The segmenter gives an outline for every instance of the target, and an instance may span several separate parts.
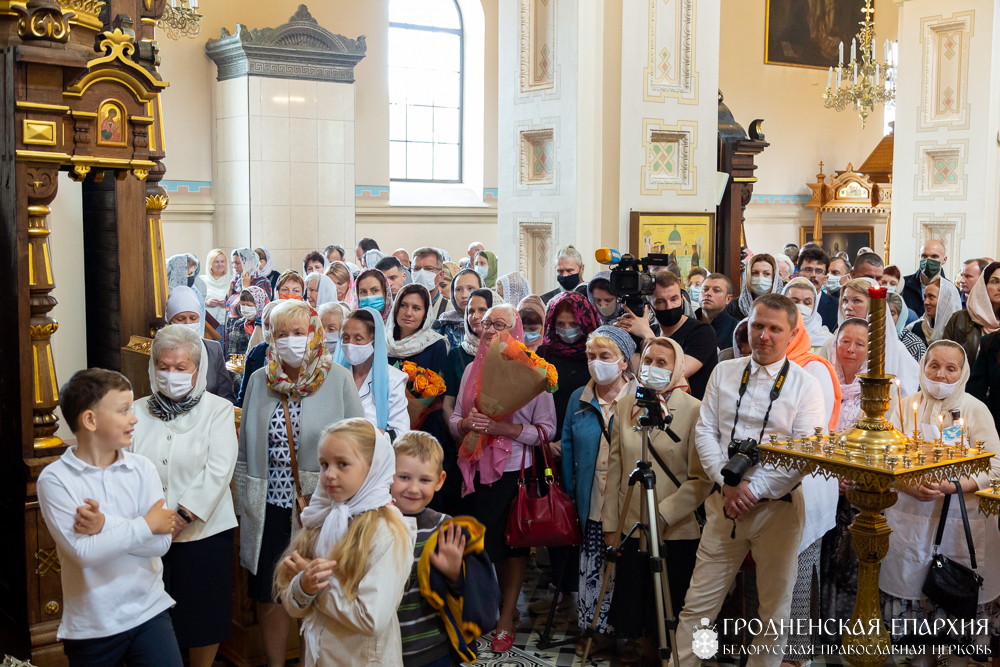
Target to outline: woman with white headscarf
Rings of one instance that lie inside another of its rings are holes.
[[[483,287],[482,277],[475,271],[471,269],[464,269],[457,272],[450,282],[450,299],[453,309],[442,313],[433,324],[433,329],[446,337],[450,351],[460,346],[465,334],[465,310],[472,292]]]
[[[334,362],[351,371],[357,387],[366,418],[394,441],[398,435],[410,429],[410,421],[406,391],[408,377],[406,373],[389,365],[387,356],[385,329],[380,313],[371,308],[354,310],[343,323],[334,354]]]
[[[234,532],[237,522],[230,487],[238,451],[232,403],[206,391],[207,359],[201,337],[184,325],[170,325],[157,332],[150,349],[149,380],[154,393],[135,402],[136,425],[131,450],[153,461],[162,480],[167,508],[176,510],[172,547],[162,559],[164,586],[176,603],[170,613],[180,648],[188,648],[191,666],[208,667],[213,663],[218,646],[231,632],[232,558]]]
[[[771,293],[781,294],[784,283],[778,273],[776,262],[773,256],[764,253],[754,255],[748,260],[747,267],[743,272],[741,290],[738,299],[732,301],[727,307],[729,314],[738,320],[748,318],[752,309],[752,303],[755,298],[764,294]]]
[[[403,287],[395,297],[392,307],[392,314],[386,326],[386,334],[389,363],[402,365],[403,361],[411,361],[420,367],[431,370],[439,375],[443,375],[448,352],[444,336],[431,330],[434,322],[430,314],[431,301],[429,291],[421,285],[411,284]]]
[[[226,368],[224,351],[221,342],[204,338],[205,326],[203,319],[205,314],[204,304],[198,297],[198,293],[192,287],[180,286],[171,289],[166,303],[164,316],[168,323],[187,327],[201,339],[207,356],[206,369],[207,391],[232,403],[236,400],[233,384],[233,377]]]
[[[961,344],[965,349],[971,367],[975,368],[975,364],[983,337],[1000,330],[1000,273],[996,273],[1000,266],[1000,262],[992,262],[984,268],[970,290],[965,310],[959,310],[952,317],[945,329],[943,337]]]
[[[306,290],[305,299],[314,310],[324,303],[338,302],[338,291],[336,285],[328,275],[317,273],[311,273],[306,276],[305,281]]]
[[[822,323],[822,319],[817,307],[819,298],[816,289],[807,278],[795,278],[785,285],[782,293],[790,298],[796,305],[802,316],[804,325],[810,341],[810,346],[813,352],[818,352],[822,347],[833,336],[830,332]]]
[[[271,253],[267,248],[263,247],[254,248],[254,253],[258,256],[259,262],[256,273],[267,278],[272,288],[272,295],[276,288],[276,283],[281,274],[272,267],[271,260]]]
[[[943,556],[970,567],[970,556],[958,502],[965,502],[974,548],[979,553],[978,572],[984,580],[978,596],[977,621],[987,622],[992,634],[1000,630],[1000,610],[996,602],[1000,592],[1000,562],[991,556],[1000,552],[1000,535],[995,522],[980,513],[975,492],[988,487],[990,477],[998,474],[1000,463],[995,455],[991,461],[991,470],[972,477],[964,477],[954,481],[933,482],[915,486],[903,486],[895,505],[885,510],[885,516],[894,534],[880,572],[880,588],[883,593],[883,615],[895,629],[904,627],[900,620],[909,619],[916,623],[948,619],[959,621],[921,593],[921,587],[927,578],[937,526],[941,518],[945,495],[959,493],[950,501],[939,551]],[[920,377],[920,391],[903,399],[902,420],[904,432],[912,432],[916,425],[925,440],[937,440],[940,436],[948,445],[957,441],[961,432],[954,424],[951,410],[960,409],[966,443],[984,441],[984,451],[1000,453],[1000,439],[988,408],[965,391],[970,372],[963,347],[951,341],[942,340],[931,343],[923,361]],[[934,638],[934,644],[944,644],[946,638],[967,646],[970,640],[950,636]],[[988,644],[990,633],[980,633],[971,640],[978,645]],[[913,404],[917,405],[918,425],[914,424]],[[900,416],[896,411],[892,421],[900,424]],[[937,660],[928,660],[921,664],[934,664]],[[893,636],[893,644],[902,638]]]
[[[890,335],[885,336],[885,372],[893,375],[900,380],[902,393],[912,393],[919,385],[919,366],[900,339],[890,333],[896,329],[889,308],[885,308],[886,330]],[[860,278],[847,282],[841,290],[838,320],[841,324],[847,320],[853,318],[868,320],[870,308],[870,298],[866,290],[879,287],[871,278]],[[832,351],[833,339],[824,344],[820,354],[833,361]]]
[[[504,275],[498,278],[496,284],[496,292],[508,303],[516,307],[522,299],[531,293],[531,289],[523,273],[516,271]]]
[[[924,313],[917,321],[909,325],[908,329],[928,345],[943,338],[946,327],[954,313],[962,309],[961,296],[957,288],[954,284],[938,275],[933,278],[926,286],[923,299]]]
[[[215,321],[214,327],[221,333],[221,328],[225,323],[225,303],[230,282],[232,278],[229,272],[229,264],[223,251],[216,248],[209,252],[206,259],[207,270],[203,277],[206,287],[206,302],[207,312]]]
[[[228,291],[227,306],[229,306],[234,296],[238,296],[246,287],[257,286],[264,290],[269,300],[273,298],[273,292],[271,284],[268,278],[260,272],[260,257],[249,248],[236,248],[232,253],[233,278]]]

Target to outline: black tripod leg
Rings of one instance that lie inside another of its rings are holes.
[[[556,589],[553,594],[550,606],[547,615],[546,623],[542,631],[536,644],[537,647],[544,650],[554,646],[559,646],[571,643],[576,640],[571,638],[567,638],[558,642],[553,640],[551,633],[559,596],[566,587],[567,579],[567,573],[570,569],[571,562],[575,547],[567,547],[567,551],[564,557],[563,566]],[[565,595],[571,595],[569,592]]]

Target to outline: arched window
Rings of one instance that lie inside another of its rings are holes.
[[[390,181],[403,181],[456,183],[462,181],[463,99],[463,70],[464,48],[462,15],[456,0],[389,0],[389,78],[390,126]]]

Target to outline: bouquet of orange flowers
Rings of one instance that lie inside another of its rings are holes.
[[[446,385],[440,375],[428,369],[421,367],[410,361],[404,361],[401,370],[407,374],[408,378],[406,389],[411,429],[419,429],[429,414],[437,408],[446,389]]]
[[[524,344],[516,340],[505,331],[494,337],[483,359],[479,378],[468,378],[475,383],[476,409],[497,421],[503,421],[543,392],[555,392],[558,387],[558,375],[554,366],[527,349]],[[479,460],[491,437],[483,433],[470,432],[464,437],[459,454],[460,459],[471,461]]]

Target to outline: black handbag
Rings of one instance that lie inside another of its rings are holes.
[[[922,589],[923,594],[927,596],[930,601],[944,609],[949,615],[957,619],[975,619],[979,593],[983,583],[983,577],[979,575],[969,520],[965,503],[957,480],[952,480],[958,490],[956,501],[960,507],[970,558],[971,568],[939,553],[946,518],[952,494],[947,494],[944,499],[935,538],[930,567]]]

